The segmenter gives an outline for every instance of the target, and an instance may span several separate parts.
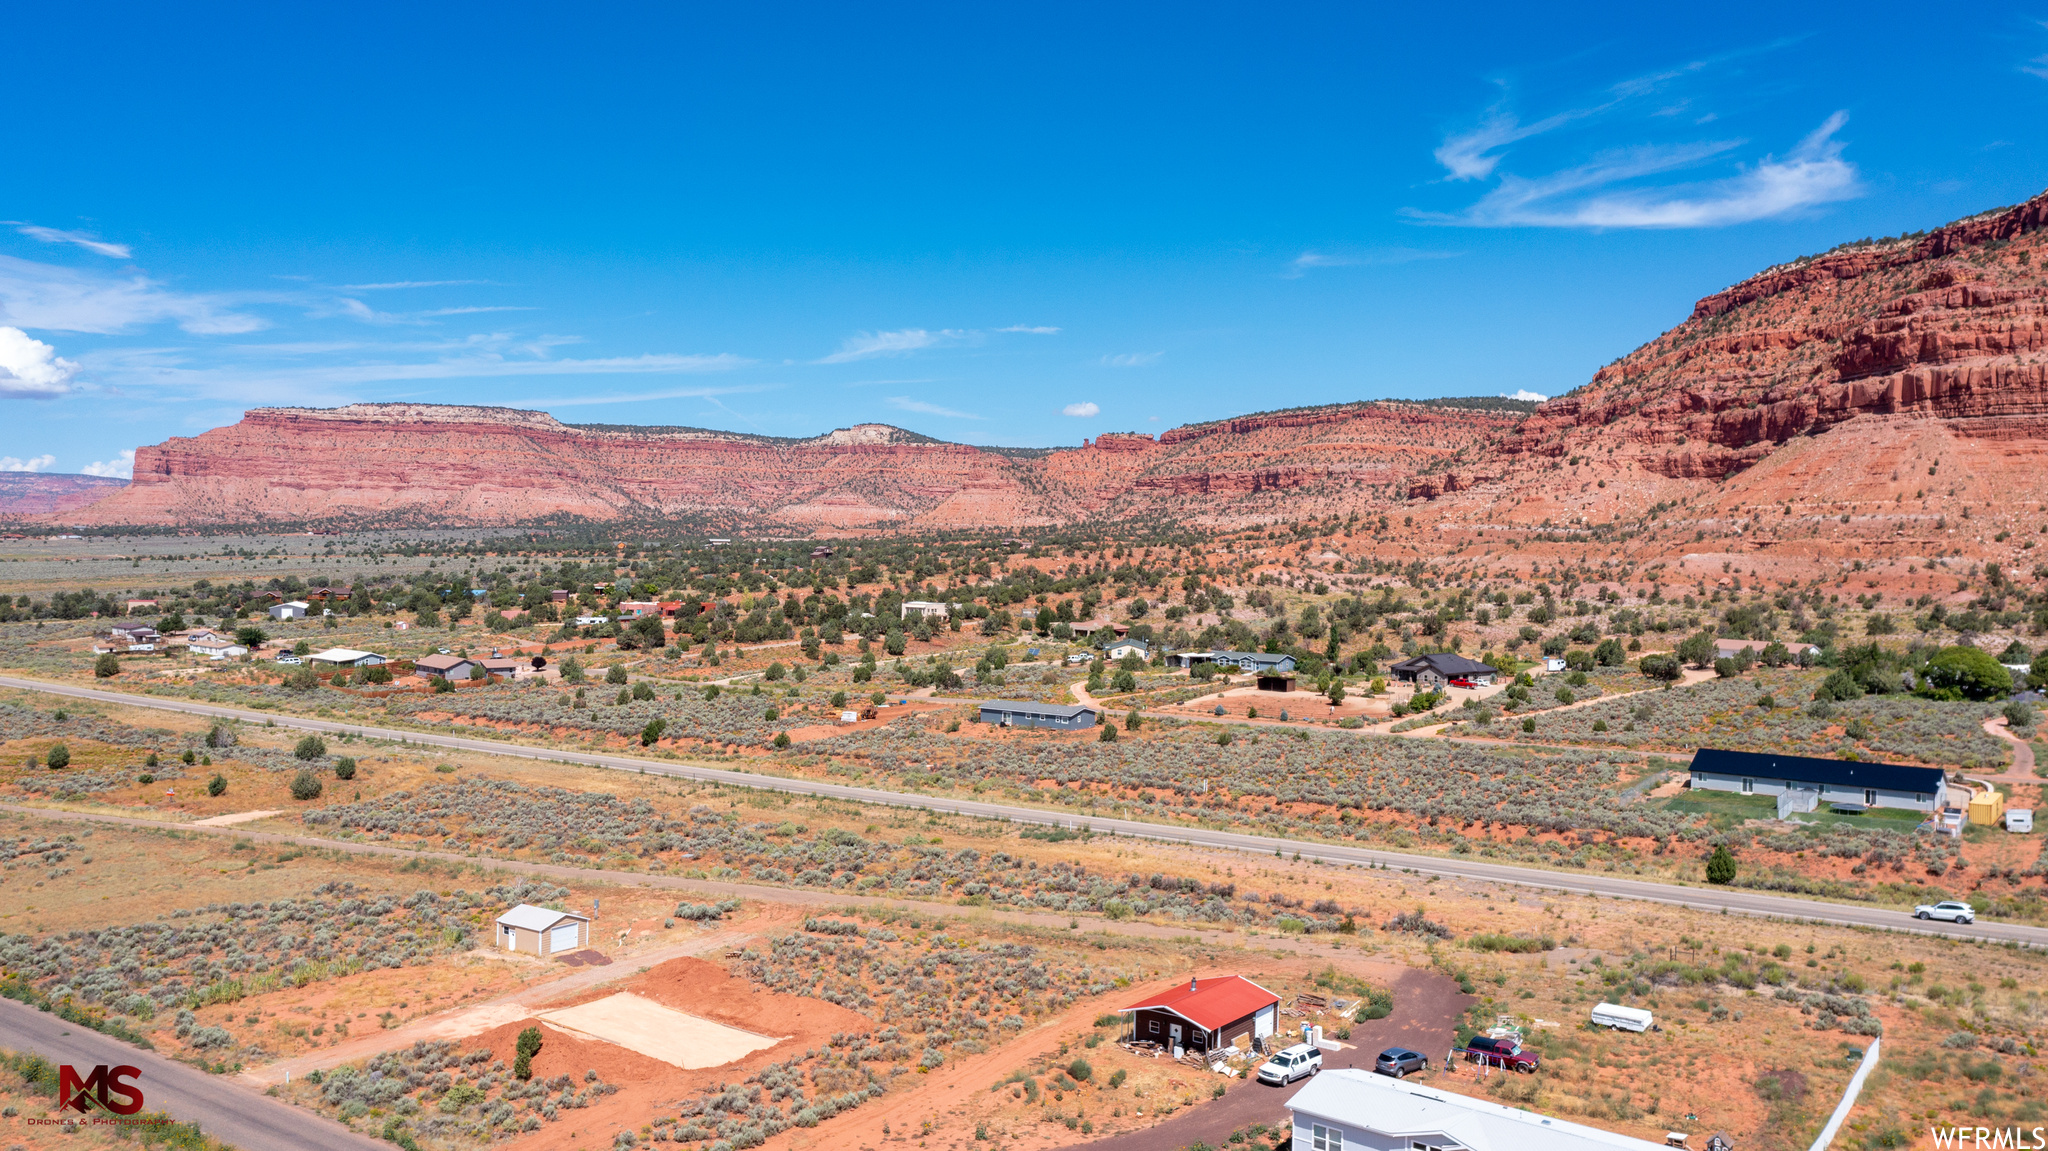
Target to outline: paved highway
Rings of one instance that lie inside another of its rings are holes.
[[[1183,827],[954,798],[892,792],[800,778],[788,778],[632,757],[558,749],[261,712],[2,676],[0,686],[113,704],[152,708],[330,734],[343,734],[543,761],[569,763],[874,804],[1038,824],[1088,828],[1101,833],[1265,854],[1276,853],[1336,864],[1370,866],[1564,892],[1660,903],[1706,911],[1884,929],[2048,948],[2048,928],[1984,922],[1968,925],[1919,922],[1894,909],[1772,895],[1740,889],[1702,887],[1594,873],[1584,874],[1279,838],[1214,829]]]
[[[0,1046],[41,1055],[54,1064],[73,1066],[84,1077],[97,1065],[138,1067],[142,1074],[131,1082],[143,1092],[145,1110],[165,1113],[178,1121],[197,1123],[205,1134],[246,1151],[391,1151],[391,1144],[358,1135],[337,1123],[270,1098],[230,1080],[141,1049],[12,1000],[0,999]],[[49,1145],[57,1146],[53,1128]]]

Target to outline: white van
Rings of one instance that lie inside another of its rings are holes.
[[[1653,1026],[1654,1021],[1652,1011],[1603,1002],[1592,1008],[1590,1017],[1592,1024],[1643,1033]]]
[[[2032,809],[2023,809],[2011,808],[2006,810],[2004,818],[2006,830],[2011,833],[2031,833],[2033,826]]]

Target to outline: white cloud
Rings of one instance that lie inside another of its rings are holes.
[[[997,332],[1047,335],[1059,333],[1062,329],[1056,326],[1037,326],[1014,325],[996,329]]]
[[[115,459],[88,464],[81,469],[82,474],[101,477],[132,479],[133,470],[136,453],[134,449],[124,449],[118,453]]]
[[[540,310],[536,307],[530,306],[465,306],[429,310],[418,313],[421,317],[435,317],[500,312],[527,311]]]
[[[1329,253],[1306,250],[1289,263],[1281,278],[1297,279],[1314,269],[1323,268],[1375,265],[1391,265],[1426,260],[1454,258],[1464,253],[1397,247],[1346,254]]]
[[[900,396],[887,398],[886,402],[892,407],[905,411],[951,418],[970,419],[980,420],[986,418],[975,414],[958,411],[926,402]]]
[[[1491,176],[1502,158],[1496,151],[1518,141],[1548,132],[1573,121],[1593,115],[1609,106],[1602,105],[1560,113],[1528,125],[1521,124],[1513,115],[1496,108],[1490,111],[1480,125],[1467,131],[1448,136],[1433,154],[1449,173],[1447,178],[1454,181],[1483,179]]]
[[[1618,188],[1614,185],[1701,164],[1736,148],[1740,141],[1714,141],[1675,145],[1643,146],[1605,153],[1586,164],[1532,180],[1508,175],[1472,208],[1453,216],[1410,213],[1415,218],[1436,222],[1488,227],[1523,226],[1621,228],[1717,227],[1782,216],[1811,206],[1854,198],[1863,192],[1856,166],[1841,157],[1843,146],[1834,136],[1847,121],[1847,113],[1837,111],[1782,159],[1770,156],[1723,179],[1659,187]]]
[[[1524,389],[1519,389],[1511,394],[1503,394],[1502,397],[1520,401],[1537,402],[1545,402],[1550,397]]]
[[[587,406],[686,398],[700,398],[711,399],[723,395],[755,393],[771,390],[779,386],[766,384],[715,388],[704,387],[675,389],[639,393],[523,399],[502,401],[505,405],[549,409],[561,407]]]
[[[1069,417],[1086,418],[1091,418],[1099,415],[1101,409],[1098,404],[1091,402],[1079,402],[1069,404],[1062,408],[1062,414]]]
[[[247,333],[268,326],[261,318],[237,311],[222,297],[172,292],[139,274],[115,278],[0,255],[0,321],[20,328],[111,334],[138,324],[172,320],[189,333],[214,335]]]
[[[969,332],[949,329],[934,331],[922,329],[907,329],[899,331],[863,332],[844,340],[840,350],[815,361],[822,364],[843,363],[878,357],[902,355],[947,343],[957,342],[971,337]]]
[[[102,241],[85,233],[51,228],[18,221],[3,221],[16,227],[19,233],[48,243],[70,243],[102,255],[119,259],[128,259],[132,255],[129,246]]]
[[[0,472],[38,472],[46,470],[55,464],[57,458],[51,453],[25,460],[10,456],[0,457]]]
[[[78,370],[77,364],[57,356],[53,347],[28,336],[18,328],[0,326],[0,398],[29,399],[50,399],[70,392],[69,382]]]
[[[1129,353],[1101,356],[1099,362],[1104,366],[1128,368],[1150,366],[1163,358],[1163,352],[1150,352],[1148,353]]]

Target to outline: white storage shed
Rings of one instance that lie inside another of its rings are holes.
[[[504,949],[542,956],[555,955],[575,951],[588,945],[590,937],[590,918],[576,913],[522,904],[509,910],[497,918],[497,945]]]

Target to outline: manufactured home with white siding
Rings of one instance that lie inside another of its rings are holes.
[[[1292,1151],[1655,1151],[1665,1145],[1489,1101],[1387,1077],[1362,1068],[1332,1068],[1319,1073],[1285,1103],[1292,1114]]]

